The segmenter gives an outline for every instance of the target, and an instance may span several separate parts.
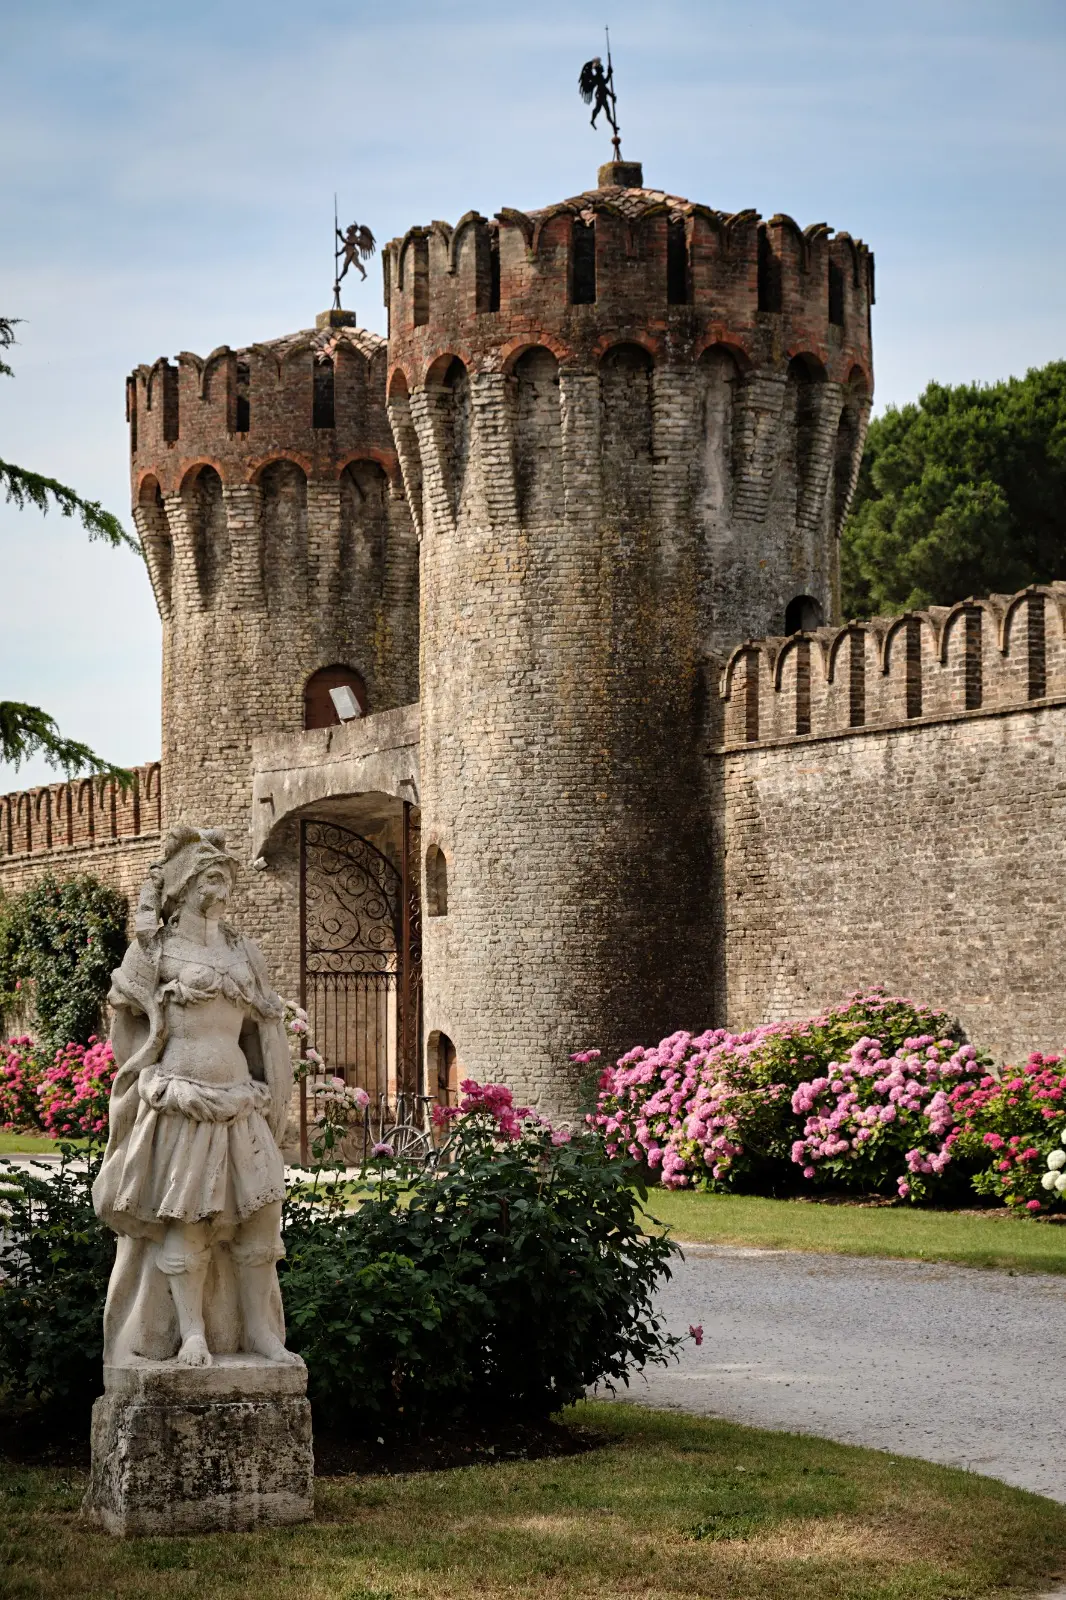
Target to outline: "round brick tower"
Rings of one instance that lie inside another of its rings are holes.
[[[837,616],[839,531],[858,469],[871,394],[872,257],[847,235],[749,211],[730,216],[643,186],[638,163],[604,167],[598,189],[529,215],[512,209],[411,230],[385,252],[390,420],[421,542],[422,843],[426,851],[425,1023],[430,1047],[479,1078],[501,1078],[546,1106],[573,1108],[577,1075],[566,1068],[568,1053],[595,1043],[607,1053],[708,1021],[716,938],[716,873],[704,750],[718,737],[708,710],[717,664],[744,637],[815,627]]]
[[[187,353],[138,368],[128,380],[133,506],[163,627],[163,825],[180,820],[225,826],[231,850],[247,858],[250,843],[251,741],[259,734],[299,730],[306,725],[305,687],[318,669],[344,666],[360,679],[364,708],[375,712],[417,699],[417,548],[385,409],[386,344],[343,313],[324,313],[318,328],[240,350],[216,349],[206,359]],[[272,873],[245,875],[242,887],[252,931],[261,938],[278,977],[294,992],[299,958],[292,840],[280,842]]]

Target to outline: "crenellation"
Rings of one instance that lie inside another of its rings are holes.
[[[1066,583],[1031,587],[1013,596],[992,596],[866,622],[852,622],[842,628],[824,627],[810,634],[748,640],[732,652],[720,675],[725,748],[797,737],[795,664],[788,664],[801,639],[810,638],[810,735],[818,737],[981,711],[996,712],[1042,699],[1066,699]],[[748,666],[758,661],[756,707],[752,708]]]

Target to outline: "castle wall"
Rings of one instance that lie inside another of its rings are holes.
[[[158,762],[134,769],[134,782],[125,794],[111,778],[85,777],[0,796],[0,894],[17,894],[49,873],[61,879],[89,872],[130,900],[131,915],[149,864],[159,856],[161,837],[161,770]]]
[[[1066,866],[1060,844],[1066,831],[1066,585],[1006,596],[790,641],[769,641],[738,653],[724,684],[726,743],[711,758],[722,959],[716,970],[713,1019],[736,1028],[813,1012],[864,984],[877,983],[958,1014],[973,1040],[1003,1060],[1066,1043],[1066,996],[1061,979],[1061,948],[1066,917]],[[796,717],[812,731],[796,736]]]

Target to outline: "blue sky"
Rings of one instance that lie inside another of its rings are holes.
[[[385,240],[415,222],[545,203],[591,186],[608,141],[592,132],[574,86],[581,61],[600,50],[606,7],[583,0],[395,0],[391,7],[330,0],[170,0],[6,0],[0,113],[0,216],[4,220],[0,312],[22,317],[13,380],[0,380],[0,457],[50,473],[129,518],[123,377],[140,360],[274,337],[309,324],[330,299],[332,199]],[[876,252],[875,362],[878,406],[914,398],[928,381],[992,380],[1065,355],[1066,8],[1060,0],[879,0],[609,0],[625,155],[643,160],[647,182],[727,210],[783,211],[860,235]],[[0,505],[0,695],[46,706],[68,732],[115,760],[132,763],[158,755],[159,629],[144,570],[133,556],[88,544],[77,524]],[[365,325],[383,328],[378,262],[352,301]],[[0,768],[0,790],[50,779],[46,767]]]

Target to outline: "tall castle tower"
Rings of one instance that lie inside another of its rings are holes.
[[[462,1066],[558,1106],[574,1099],[564,1080],[566,1053],[595,1042],[610,1051],[682,1026],[705,1023],[716,954],[716,864],[704,753],[717,736],[706,709],[724,654],[746,637],[814,627],[838,614],[838,534],[856,478],[872,390],[870,343],[871,255],[848,236],[746,211],[732,216],[644,187],[637,163],[601,168],[599,188],[543,210],[413,228],[386,250],[389,416],[421,545],[422,840],[426,850],[425,1021],[430,1045],[454,1042]]]
[[[235,853],[247,856],[251,830],[251,743],[254,736],[316,725],[330,682],[350,681],[371,712],[417,699],[417,547],[384,406],[386,346],[380,337],[356,328],[351,313],[325,313],[316,329],[237,351],[222,346],[204,359],[188,353],[136,369],[127,382],[134,510],[163,627],[163,732],[164,826],[182,819],[225,826]],[[291,987],[298,962],[293,869],[243,879],[250,924]],[[284,870],[284,847],[273,865]]]

